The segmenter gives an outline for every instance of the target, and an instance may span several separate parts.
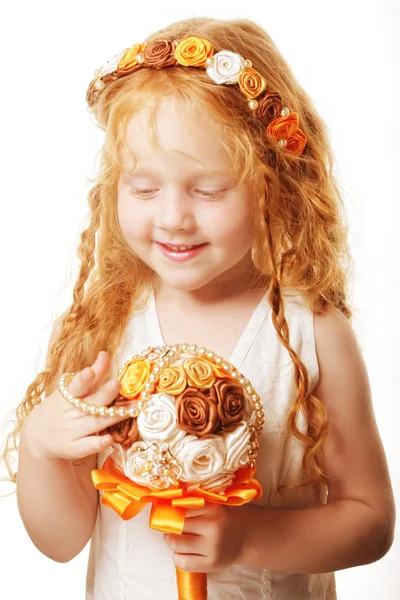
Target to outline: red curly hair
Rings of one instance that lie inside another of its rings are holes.
[[[272,311],[272,320],[280,340],[292,357],[297,395],[288,418],[288,432],[304,446],[303,468],[309,480],[301,486],[287,484],[290,488],[313,484],[320,489],[326,486],[323,446],[329,424],[323,404],[309,392],[309,376],[305,366],[290,346],[288,325],[285,318],[282,289],[293,289],[303,294],[312,312],[322,313],[331,304],[350,318],[352,313],[346,302],[347,271],[351,260],[347,245],[347,232],[342,213],[343,201],[332,172],[333,158],[326,126],[318,114],[311,100],[296,80],[287,63],[265,30],[250,20],[220,20],[209,18],[192,18],[172,24],[148,37],[145,44],[158,37],[173,40],[195,35],[210,40],[216,52],[222,49],[232,50],[251,60],[253,65],[268,80],[268,89],[277,91],[289,107],[299,115],[300,126],[308,141],[303,154],[297,156],[284,149],[267,146],[262,124],[254,119],[241,92],[229,86],[215,85],[203,70],[188,68],[143,69],[108,84],[90,111],[105,132],[105,141],[101,151],[100,169],[88,196],[91,223],[82,234],[78,252],[81,263],[80,270],[73,292],[73,301],[62,322],[61,331],[51,348],[48,366],[36,376],[16,410],[17,421],[14,430],[8,435],[3,456],[12,481],[16,483],[16,474],[11,471],[10,452],[18,449],[17,442],[24,420],[43,395],[55,391],[60,374],[65,371],[77,371],[92,363],[100,350],[107,350],[112,356],[120,344],[131,308],[139,308],[139,299],[151,275],[149,268],[132,251],[122,235],[117,216],[117,183],[122,166],[121,148],[129,151],[124,142],[127,121],[145,105],[149,107],[150,126],[158,103],[169,95],[196,102],[204,108],[221,128],[221,140],[231,158],[236,173],[254,182],[254,214],[258,231],[253,248],[253,262],[268,281],[268,296]],[[296,427],[297,416],[302,410],[307,420],[309,430],[304,434]]]

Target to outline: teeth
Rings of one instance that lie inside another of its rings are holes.
[[[194,247],[195,246],[168,246],[174,251],[182,251],[190,249]]]

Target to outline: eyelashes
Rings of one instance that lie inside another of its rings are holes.
[[[210,192],[203,190],[196,189],[195,192],[197,192],[202,195],[206,198],[214,198],[218,197],[225,191],[227,191],[225,189],[217,192]],[[147,189],[131,188],[131,193],[139,195],[148,196],[152,193],[156,192],[158,190],[156,189]]]

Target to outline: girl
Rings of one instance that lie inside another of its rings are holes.
[[[91,221],[78,250],[82,263],[71,307],[54,323],[46,366],[29,387],[17,410],[18,424],[7,440],[5,455],[10,475],[17,484],[18,507],[28,533],[39,550],[59,563],[71,560],[91,541],[86,600],[176,599],[175,565],[187,571],[208,572],[209,599],[333,600],[336,596],[333,571],[378,561],[392,545],[395,515],[392,491],[385,456],[375,421],[365,366],[350,324],[351,311],[346,300],[347,245],[339,192],[332,174],[332,156],[324,124],[267,33],[253,22],[195,18],[175,23],[118,54],[96,72],[87,92],[87,102],[106,135],[98,180],[89,195]],[[257,477],[264,489],[261,499],[236,510],[213,505],[187,511],[183,535],[163,535],[148,527],[148,509],[127,522],[101,503],[90,474],[110,454],[121,417],[85,414],[64,400],[57,387],[60,376],[68,370],[76,373],[68,388],[73,395],[105,407],[113,404],[120,388],[116,370],[131,356],[149,346],[188,342],[209,348],[228,359],[251,381],[263,400],[266,419],[260,442]],[[19,473],[11,471],[9,454],[19,435]],[[46,494],[46,511],[40,510]]]

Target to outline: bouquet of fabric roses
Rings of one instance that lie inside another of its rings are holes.
[[[254,478],[259,436],[264,423],[264,413],[259,397],[248,380],[229,363],[210,350],[187,344],[150,347],[127,362],[118,372],[117,377],[121,382],[121,389],[112,406],[117,413],[127,418],[107,429],[114,439],[113,450],[101,469],[92,471],[92,479],[96,488],[103,491],[102,503],[112,508],[124,519],[129,519],[136,515],[148,502],[152,503],[150,527],[169,533],[182,534],[186,507],[203,506],[206,501],[238,506],[262,496],[260,485]],[[176,568],[179,600],[207,599],[206,573],[186,573]]]

